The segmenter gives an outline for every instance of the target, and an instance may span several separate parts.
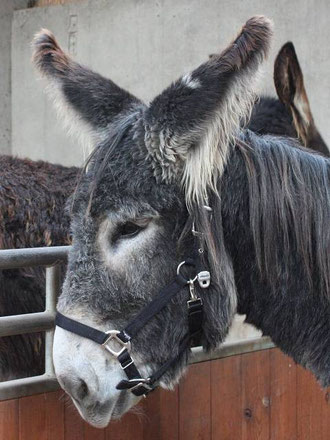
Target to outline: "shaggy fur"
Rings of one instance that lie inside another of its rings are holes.
[[[274,97],[262,96],[255,104],[252,111],[251,118],[247,125],[250,130],[260,135],[269,134],[294,138],[298,137],[291,114],[280,100]]]
[[[64,212],[64,207],[67,199],[74,190],[78,168],[68,168],[43,162],[36,162],[0,155],[0,249],[63,245],[70,244],[69,223],[69,218]],[[45,282],[44,271],[40,268],[26,268],[22,269],[0,271],[0,315],[5,316],[24,313],[39,312],[44,311],[44,288]],[[0,338],[0,380],[4,380],[31,375],[42,374],[44,366],[44,355],[43,336],[39,334],[31,334]]]
[[[209,350],[221,343],[227,332],[237,305],[237,310],[247,315],[247,320],[272,337],[275,343],[298,362],[310,369],[325,386],[330,384],[329,318],[330,284],[330,230],[329,159],[309,152],[287,138],[258,135],[230,124],[217,128],[225,131],[225,139],[235,139],[235,145],[229,142],[225,146],[219,137],[212,137],[213,146],[200,135],[202,119],[216,120],[220,107],[225,113],[222,117],[232,121],[234,106],[222,106],[225,97],[241,93],[236,74],[250,76],[252,83],[269,43],[269,21],[260,17],[249,21],[239,38],[250,45],[233,44],[211,64],[207,63],[166,90],[148,108],[133,98],[110,122],[108,138],[97,146],[77,190],[72,217],[73,247],[70,253],[67,275],[58,307],[63,314],[92,317],[103,328],[120,328],[172,278],[178,263],[193,250],[191,232],[192,222],[202,234],[204,266],[213,274],[210,290],[200,292],[205,308],[203,346]],[[185,289],[144,327],[134,341],[132,352],[139,366],[147,365],[149,369],[157,368],[177,353],[179,342],[187,331],[186,307],[187,293]],[[67,77],[57,70],[50,57],[39,64],[39,68],[60,80],[64,100],[78,111],[85,112],[76,106],[73,97],[85,92],[84,83],[70,94],[65,87]],[[203,156],[195,152],[199,149],[212,149],[205,157],[207,165],[218,178],[215,192],[213,180],[196,177],[192,173],[203,165]],[[161,379],[162,386],[170,386],[178,380],[187,364],[186,355]],[[125,228],[142,218],[150,221],[132,237],[125,235]],[[35,45],[35,56],[38,61],[39,45],[46,40],[51,45],[49,34],[40,34]],[[207,188],[207,199],[213,210],[211,217],[196,200],[204,199]],[[229,53],[231,61],[236,60],[235,69],[228,69],[226,57]],[[108,112],[100,99],[94,112]],[[100,234],[104,221],[109,224],[108,235]],[[117,100],[128,96],[115,94],[103,98]],[[185,167],[193,156],[195,167]],[[113,102],[111,108],[122,108],[120,104]],[[204,82],[213,90],[210,97]],[[113,265],[106,264],[104,252]],[[216,89],[217,80],[224,88]],[[179,160],[182,166],[172,166]],[[173,157],[167,154],[170,147]]]

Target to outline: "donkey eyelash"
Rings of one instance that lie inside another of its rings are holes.
[[[131,222],[127,222],[121,226],[117,232],[118,236],[118,238],[123,239],[131,238],[135,236],[145,228]]]
[[[119,225],[116,230],[112,238],[113,242],[117,241],[121,239],[127,239],[132,238],[136,236],[141,232],[146,229],[149,224],[151,219],[139,219],[135,221],[128,221]]]

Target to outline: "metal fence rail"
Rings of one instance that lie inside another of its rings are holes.
[[[37,266],[46,266],[46,286],[45,311],[43,312],[20,315],[0,317],[0,337],[45,331],[45,371],[43,375],[7,381],[0,383],[0,401],[45,392],[58,390],[59,386],[55,376],[52,358],[52,351],[54,331],[54,323],[56,307],[56,302],[60,289],[60,264],[66,262],[69,246],[36,248],[8,250],[0,250],[0,269],[10,269]],[[204,352],[202,347],[193,348],[189,364],[198,363],[249,352],[272,348],[274,345],[268,337],[241,340],[234,343],[225,343],[218,349],[208,353]]]
[[[40,376],[30,377],[2,382],[0,382],[0,400],[5,400],[47,391],[52,391],[59,388],[54,372],[52,357],[52,348],[53,340],[56,303],[60,288],[60,264],[66,262],[69,246],[61,247],[34,248],[26,249],[0,250],[0,269],[8,269],[38,266],[46,266],[46,281],[45,312],[40,312],[20,315],[0,317],[0,336],[10,336],[29,333],[45,331],[45,373]]]
[[[27,248],[19,249],[0,250],[0,269],[15,269],[24,267],[47,266],[51,266],[55,264],[61,263],[66,261],[68,252],[71,246],[55,246],[53,247]]]

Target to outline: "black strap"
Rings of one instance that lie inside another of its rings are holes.
[[[125,328],[123,332],[124,332],[132,338],[142,329],[151,318],[160,312],[179,291],[187,284],[187,280],[186,280],[179,274],[172,283],[162,289],[156,297],[135,316]]]
[[[194,347],[200,345],[203,325],[203,303],[201,298],[198,298],[187,301],[188,313],[188,321],[189,331],[191,343]]]
[[[151,376],[150,377],[150,382],[153,384],[159,380],[163,375],[173,364],[177,362],[177,361],[187,349],[189,347],[190,343],[190,336],[191,335],[187,334],[182,341],[179,346],[178,354],[173,358],[170,359],[166,362]]]
[[[109,335],[104,332],[98,330],[67,317],[63,315],[58,311],[55,318],[55,325],[65,329],[66,330],[91,340],[101,345],[105,342]]]

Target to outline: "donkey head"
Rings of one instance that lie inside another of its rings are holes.
[[[277,93],[280,100],[292,115],[294,125],[298,136],[302,143],[309,148],[314,149],[323,153],[329,156],[329,151],[327,147],[315,125],[311,110],[304,83],[303,75],[297,57],[294,46],[291,42],[287,42],[280,50],[276,58],[274,66],[274,81]]]
[[[248,21],[236,39],[222,52],[175,82],[147,106],[112,82],[72,61],[60,48],[51,33],[42,30],[34,39],[34,60],[41,73],[49,80],[50,88],[63,112],[67,110],[86,126],[93,139],[95,148],[76,191],[72,212],[73,246],[69,256],[68,271],[58,306],[60,313],[104,331],[121,328],[171,280],[183,256],[193,252],[191,233],[192,224],[207,231],[211,220],[221,235],[221,219],[209,219],[201,207],[212,198],[219,204],[217,180],[221,175],[241,122],[249,113],[254,99],[253,86],[260,65],[267,53],[271,34],[270,22],[264,17],[254,17]],[[116,359],[93,342],[57,327],[54,344],[54,363],[59,383],[71,396],[81,415],[91,424],[101,427],[128,410],[138,400],[130,391],[117,391],[116,386],[125,375]],[[132,346],[132,356],[141,373],[148,375],[178,353],[179,343],[187,332],[186,304],[188,291],[183,290],[140,331]],[[211,288],[203,297],[206,318],[203,327],[203,346],[211,349],[221,342],[226,334],[236,307],[236,291],[231,263],[223,244],[218,245],[205,233],[207,250],[204,264],[212,273]],[[161,379],[160,386],[172,388],[182,374],[187,362],[186,353]],[[214,254],[222,255],[215,262]]]

